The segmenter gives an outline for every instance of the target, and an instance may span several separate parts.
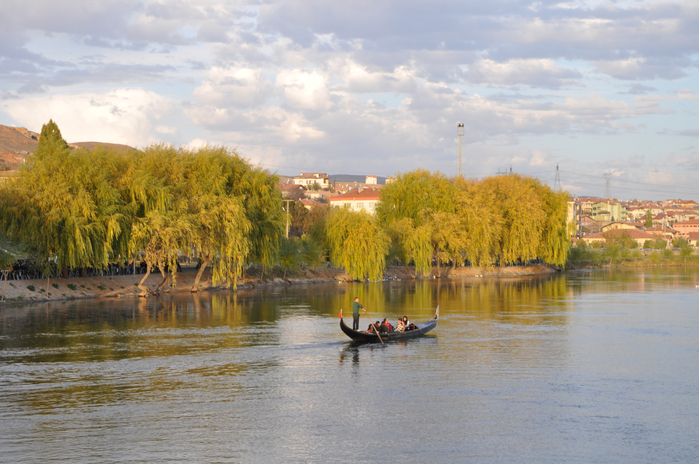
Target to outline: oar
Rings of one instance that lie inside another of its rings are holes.
[[[362,307],[362,311],[364,311],[364,312],[370,320],[371,325],[374,327],[375,332],[377,335],[382,344],[384,344],[384,343],[381,338],[377,328],[375,325],[375,324],[371,318],[368,315],[367,311],[363,308]]]

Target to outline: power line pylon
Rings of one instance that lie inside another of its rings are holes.
[[[554,185],[554,190],[560,191],[562,190],[561,185],[559,170],[559,167],[557,163],[556,170]]]
[[[609,199],[612,197],[611,192],[611,183],[612,173],[608,172],[607,172],[602,175],[605,179],[605,198]]]

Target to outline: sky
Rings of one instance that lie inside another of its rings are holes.
[[[457,123],[463,122],[462,171],[465,176],[479,178],[508,171],[535,176],[554,187],[557,165],[562,188],[574,195],[604,196],[607,191],[604,174],[610,173],[610,195],[622,199],[699,198],[699,1],[618,2],[480,1],[302,1],[115,0],[111,1],[4,0],[0,20],[0,123],[39,131],[42,124],[53,118],[68,142],[103,141],[142,147],[161,142],[196,148],[205,144],[225,145],[253,163],[283,175],[317,172],[387,176],[422,168],[452,176],[458,173]]]

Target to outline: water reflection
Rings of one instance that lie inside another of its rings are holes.
[[[73,461],[228,461],[261,462],[345,460],[351,454],[356,461],[374,462],[377,449],[390,442],[392,457],[408,462],[478,460],[509,461],[604,461],[614,455],[628,461],[667,461],[696,455],[691,435],[699,423],[697,340],[699,317],[694,309],[696,272],[666,269],[637,272],[588,272],[515,279],[442,279],[374,284],[297,285],[257,291],[167,296],[162,298],[61,302],[0,309],[0,421],[7,425],[0,436],[0,455],[10,462],[42,462],[57,458]],[[372,345],[354,345],[339,331],[338,309],[348,310],[357,295],[374,318],[407,316],[414,321],[426,321],[440,304],[439,328],[424,338]],[[584,447],[575,445],[581,435]]]

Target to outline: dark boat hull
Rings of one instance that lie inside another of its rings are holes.
[[[418,328],[410,331],[385,333],[381,334],[381,339],[383,342],[408,339],[420,337],[437,327],[439,315],[439,306],[437,309],[435,317],[429,321],[424,323],[416,324]],[[368,334],[362,331],[356,331],[350,328],[344,323],[344,319],[340,316],[340,326],[342,331],[350,338],[355,341],[359,342],[380,343],[379,337],[373,333]]]

